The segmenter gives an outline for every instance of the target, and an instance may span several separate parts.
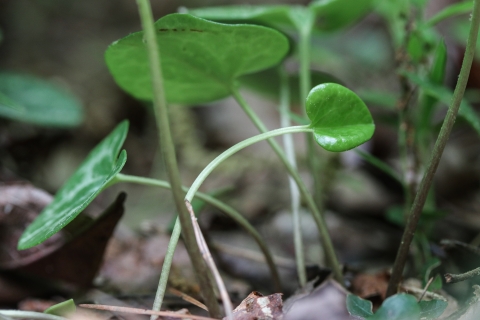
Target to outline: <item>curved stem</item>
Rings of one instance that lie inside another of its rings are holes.
[[[474,0],[474,5],[467,45],[457,84],[454,93],[452,101],[433,149],[432,156],[415,197],[397,255],[387,291],[387,297],[395,294],[401,279],[405,263],[407,259],[410,246],[424,205],[437,168],[444,149],[455,121],[465,90],[467,84],[472,63],[474,56],[480,21],[480,0]]]
[[[149,0],[137,0],[138,8],[146,42],[146,46],[150,69],[153,93],[153,104],[160,144],[166,167],[176,208],[180,218],[186,248],[188,253],[201,289],[207,307],[211,316],[217,318],[221,318],[221,311],[216,299],[215,293],[211,285],[212,275],[209,271],[200,251],[196,241],[194,228],[188,211],[183,200],[183,192],[176,158],[176,154],[170,127],[168,111],[164,89],[161,65],[161,58],[155,32],[154,22]],[[161,302],[156,298],[153,306],[154,310],[159,310],[161,306]],[[158,318],[155,316],[151,316],[152,320]],[[166,276],[168,279],[168,271]]]
[[[297,271],[300,287],[304,287],[307,280],[302,236],[300,212],[300,195],[298,187],[293,178],[289,175],[289,184],[291,200],[291,206],[293,221],[293,228],[294,242]],[[288,76],[283,65],[280,65],[278,70],[280,81],[280,97],[279,108],[281,127],[287,127],[291,126],[289,115],[290,107],[290,94],[289,89]],[[283,142],[287,158],[294,169],[297,169],[293,139],[292,134],[283,135]]]
[[[266,132],[252,137],[240,142],[226,150],[209,163],[197,177],[186,194],[185,199],[191,202],[194,196],[198,190],[201,185],[208,176],[218,165],[237,152],[251,145],[264,140],[268,140],[270,141],[273,137],[285,134],[293,133],[306,132],[314,132],[309,126],[305,125],[303,126],[296,126],[278,129]]]
[[[274,262],[273,257],[262,237],[255,228],[251,225],[249,221],[242,216],[238,211],[217,199],[207,194],[200,192],[196,192],[195,197],[217,208],[225,213],[230,218],[240,225],[249,234],[250,234],[257,244],[264,255],[266,261],[271,273],[275,288],[278,292],[282,292],[282,288],[277,268]],[[122,174],[118,174],[115,178],[115,182],[120,182],[135,183],[149,186],[153,186],[167,189],[171,188],[170,184],[166,181],[142,177],[133,176]],[[187,192],[188,188],[182,185],[182,189]]]
[[[312,214],[318,229],[321,239],[327,262],[331,268],[337,281],[343,285],[343,276],[328,230],[325,220],[322,214],[318,209],[316,204],[308,189],[302,180],[298,172],[292,167],[279,144],[273,139],[267,139],[268,142],[286,168],[291,177],[294,179]],[[267,132],[267,129],[263,123],[258,117],[239,93],[237,89],[232,88],[232,94],[244,111],[249,117],[261,133],[262,132]]]

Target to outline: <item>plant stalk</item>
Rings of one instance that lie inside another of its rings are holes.
[[[164,89],[159,50],[155,33],[153,17],[150,5],[149,0],[137,0],[141,20],[145,38],[149,61],[154,97],[153,96],[154,109],[159,135],[160,144],[172,189],[175,205],[180,218],[185,244],[205,300],[205,303],[211,316],[217,318],[221,318],[221,312],[211,283],[211,275],[204,260],[203,259],[195,239],[195,234],[190,216],[183,200],[184,193],[182,187],[177,163],[175,155],[175,148],[171,134],[166,99]],[[158,311],[160,309],[162,300],[157,298],[163,294],[158,292],[153,309]],[[151,316],[154,320],[157,317]],[[162,273],[166,271],[162,269]]]
[[[257,244],[264,255],[265,259],[270,271],[276,292],[282,292],[282,288],[279,274],[271,253],[268,247],[259,233],[238,211],[217,199],[207,194],[200,192],[196,192],[195,197],[217,208],[225,213],[230,218],[240,225],[249,234],[250,234]],[[133,176],[122,174],[118,174],[115,178],[115,182],[122,182],[135,183],[149,186],[153,186],[167,189],[171,188],[170,184],[166,181],[142,177]],[[189,188],[182,186],[183,191],[187,192]]]
[[[291,177],[295,180],[301,194],[304,198],[317,226],[326,258],[328,266],[332,268],[333,273],[336,280],[343,285],[343,277],[340,265],[333,246],[324,217],[320,210],[318,210],[316,203],[303,182],[298,172],[291,165],[279,144],[273,139],[268,139],[267,141],[286,168]],[[236,88],[232,88],[232,95],[240,105],[244,111],[260,132],[265,133],[268,131],[263,123],[240,94]]]
[[[474,56],[479,27],[480,21],[480,0],[474,0],[474,4],[470,29],[463,61],[458,80],[451,103],[443,123],[438,137],[434,146],[431,158],[416,195],[410,213],[393,268],[392,274],[387,291],[387,297],[394,295],[397,291],[408,255],[409,249],[424,205],[437,168],[444,149],[447,142],[456,118],[465,90],[468,80]]]
[[[293,228],[294,242],[297,272],[299,283],[302,288],[306,285],[307,280],[302,236],[300,212],[300,193],[294,179],[289,175],[289,184],[291,200],[291,206],[293,222]],[[278,69],[280,81],[280,97],[279,108],[281,127],[287,127],[291,126],[289,115],[290,107],[290,94],[289,89],[288,76],[282,64]],[[283,135],[283,142],[286,156],[289,162],[296,171],[297,169],[293,139],[292,134]]]

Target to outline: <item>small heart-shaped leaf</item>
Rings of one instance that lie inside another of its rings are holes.
[[[19,250],[30,248],[42,242],[60,230],[73,220],[100,193],[123,167],[126,161],[126,150],[120,151],[128,131],[128,121],[123,121],[103,140],[94,148],[72,176],[67,181],[54,197],[54,199],[27,228],[22,235],[17,246]]]
[[[314,131],[315,139],[320,146],[329,151],[339,152],[348,150],[362,144],[370,139],[374,132],[375,127],[370,113],[364,102],[352,91],[338,84],[330,83],[319,85],[312,89],[307,97],[306,104],[306,112],[311,122],[310,126]]]
[[[2,72],[0,75],[0,116],[14,120],[32,123],[45,126],[60,127],[70,127],[79,125],[83,119],[83,110],[78,100],[72,95],[61,88],[41,79],[30,76],[8,72]]]
[[[228,25],[212,22],[187,14],[171,14],[162,18],[155,23],[156,35],[160,51],[165,90],[167,101],[171,103],[191,104],[204,103],[226,97],[230,94],[235,78],[245,74],[256,72],[278,64],[288,52],[289,46],[287,38],[276,30],[260,26],[248,25]],[[119,86],[138,99],[152,100],[152,90],[147,52],[143,38],[143,32],[136,32],[112,44],[107,50],[105,55],[108,68]]]

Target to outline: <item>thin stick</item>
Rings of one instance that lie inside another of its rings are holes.
[[[467,45],[459,77],[454,93],[453,98],[434,147],[431,158],[410,211],[410,213],[393,268],[392,274],[387,291],[387,297],[394,295],[396,292],[402,277],[403,270],[408,256],[410,245],[414,236],[418,222],[437,168],[457,115],[465,90],[474,56],[480,21],[480,0],[473,0],[475,1]]]
[[[207,307],[202,303],[196,299],[174,288],[168,288],[168,291],[172,294],[176,296],[181,298],[181,299],[194,305],[206,311],[208,311]]]
[[[425,287],[421,296],[419,297],[418,302],[422,301],[422,300],[424,297],[429,287],[433,281],[434,279],[434,277],[431,277],[425,286]]]
[[[480,276],[480,267],[475,269],[474,269],[465,273],[459,274],[452,274],[448,273],[444,275],[447,284],[448,283],[455,283],[467,280],[476,277]]]
[[[224,306],[225,311],[228,319],[233,320],[233,313],[232,315],[233,306],[229,297],[224,283],[222,279],[214,261],[212,257],[209,249],[204,238],[191,204],[188,200],[185,200],[185,204],[190,214],[195,233],[196,240],[201,253],[203,257],[210,269],[214,277],[218,287]]]
[[[445,239],[443,239],[445,240],[441,240],[440,244],[443,246],[447,248],[459,247],[471,253],[478,255],[480,255],[480,248],[476,246],[472,245],[456,240]]]
[[[192,315],[179,314],[174,312],[164,311],[156,311],[145,309],[134,308],[103,305],[87,304],[80,304],[79,307],[98,310],[103,310],[107,311],[137,314],[152,315],[159,316],[176,318],[180,318],[182,319],[186,318],[196,320],[220,320],[215,318]]]
[[[30,311],[16,310],[0,310],[0,315],[5,317],[17,319],[22,319],[29,318],[27,319],[49,320],[67,320],[66,318],[54,315],[37,312]]]
[[[164,90],[159,48],[157,42],[153,20],[153,16],[149,0],[137,0],[137,3],[144,33],[149,61],[154,97],[153,95],[154,110],[159,137],[159,140],[167,171],[176,208],[180,218],[186,248],[193,266],[195,273],[200,285],[205,302],[211,315],[215,317],[220,317],[221,313],[213,289],[210,285],[210,275],[204,261],[201,259],[201,255],[195,240],[194,231],[191,220],[183,202],[184,193],[182,187],[176,156],[175,148],[170,128],[169,117],[165,94]],[[153,308],[156,310],[160,310],[165,288],[159,285],[156,296]],[[169,270],[162,269],[162,273],[166,272],[166,278],[168,279]],[[166,279],[161,279],[162,283]]]

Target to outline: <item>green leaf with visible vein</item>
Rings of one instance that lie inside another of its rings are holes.
[[[364,319],[372,315],[373,315],[372,308],[372,302],[367,300],[365,300],[357,296],[352,294],[348,294],[346,299],[347,309],[350,315],[356,318],[363,319]]]
[[[328,83],[317,86],[310,91],[306,101],[306,112],[311,122],[310,126],[314,131],[314,136],[317,143],[325,149],[329,151],[339,152],[348,150],[362,144],[371,138],[374,132],[375,127],[370,113],[367,107],[361,99],[352,91],[340,85],[332,83]]]
[[[381,306],[374,315],[367,318],[369,320],[413,320],[420,319],[420,308],[415,297],[411,295],[405,294],[397,294],[386,299]]]
[[[162,18],[155,23],[156,35],[160,51],[165,90],[167,101],[171,103],[190,104],[205,103],[229,96],[235,79],[242,75],[259,71],[278,64],[288,52],[289,46],[287,38],[278,31],[261,26],[247,25],[229,25],[211,22],[188,14],[171,14]],[[136,98],[148,100],[152,100],[152,90],[147,52],[143,39],[143,32],[136,32],[112,44],[107,50],[105,55],[108,68],[119,86]]]
[[[69,223],[90,204],[93,200],[112,180],[115,176],[123,167],[126,161],[126,150],[120,151],[128,131],[128,121],[123,121],[102,141],[94,148],[72,176],[67,181],[57,193],[53,200],[27,228],[22,235],[17,246],[19,250],[27,249],[39,244],[59,231]]]
[[[441,316],[448,304],[446,301],[440,300],[432,300],[430,301],[423,301],[419,302],[420,310],[420,317],[423,319],[435,319]]]
[[[71,94],[59,87],[46,81],[32,76],[8,72],[0,72],[0,116],[14,120],[26,122],[44,126],[59,127],[71,127],[79,125],[83,119],[83,110],[81,105],[77,99]]]

